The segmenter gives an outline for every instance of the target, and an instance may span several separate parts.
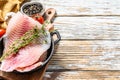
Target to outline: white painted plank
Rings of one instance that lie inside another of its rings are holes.
[[[55,8],[57,10],[57,14],[60,15],[120,15],[120,0],[38,0],[41,2],[45,5],[46,8]],[[31,0],[34,1],[39,1],[37,0]]]
[[[56,51],[52,58],[48,69],[51,70],[59,70],[63,69],[62,70],[66,69],[71,70],[120,70],[120,41],[98,41],[100,40],[96,41],[98,40],[92,41],[79,41],[81,40],[77,41],[72,40],[70,41],[61,41],[57,47],[56,46]]]
[[[57,17],[55,20],[55,28],[58,29],[58,30],[60,33],[62,37],[62,39],[120,39],[120,18],[118,17],[104,17],[100,16],[102,17]]]
[[[44,78],[44,80],[120,80],[120,71],[67,71],[63,72],[47,72]]]

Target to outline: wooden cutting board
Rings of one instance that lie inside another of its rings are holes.
[[[46,70],[49,63],[49,62],[45,65],[47,66],[45,66],[41,69],[34,72],[26,73],[21,73],[23,74],[12,72],[9,73],[7,72],[0,71],[0,80],[42,80],[44,74]],[[44,15],[47,21],[53,22],[52,21],[54,17],[56,12],[55,9],[51,8],[46,10]]]

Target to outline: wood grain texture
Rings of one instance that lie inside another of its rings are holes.
[[[100,16],[102,17],[57,17],[55,20],[55,28],[58,29],[58,30],[60,33],[62,37],[62,39],[110,39],[108,40],[113,39],[120,39],[120,18],[118,17],[104,17]]]
[[[83,41],[78,40],[78,41],[73,40],[69,41],[68,40],[64,40],[59,43],[60,44],[56,47],[56,51],[55,54],[54,54],[49,66],[48,70],[52,71],[53,69],[53,71],[66,70],[120,70],[120,41],[108,41],[102,40],[104,41],[99,40],[89,41],[85,40]]]
[[[120,15],[120,4],[119,6],[120,0],[114,0],[116,1],[112,0],[38,0],[43,3],[44,3],[45,7],[47,8],[51,8],[51,7],[56,9],[57,11],[58,16],[66,16],[70,15],[68,16],[84,15]],[[39,1],[37,0],[31,0],[34,1]]]
[[[45,5],[46,9],[49,8],[55,8],[57,12],[57,17],[55,20],[55,27],[60,33],[62,37],[62,41],[55,47],[55,53],[53,56],[49,66],[46,73],[44,80],[120,80],[120,20],[119,15],[120,17],[120,0],[68,0],[38,0],[41,2]],[[31,0],[34,1],[39,1],[37,0]]]
[[[67,71],[65,72],[47,72],[45,78],[44,76],[44,80],[120,80],[120,71]]]

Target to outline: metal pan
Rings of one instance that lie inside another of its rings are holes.
[[[47,57],[45,61],[44,60],[43,64],[32,70],[27,72],[22,72],[14,71],[12,72],[22,73],[26,73],[35,71],[43,68],[44,66],[45,68],[45,66],[50,60],[54,52],[55,45],[61,40],[61,37],[58,31],[56,30],[53,32],[51,32],[51,43],[50,47],[47,51]],[[53,19],[55,15],[55,9],[51,9],[53,8],[49,9],[45,12],[44,16],[47,18],[45,19],[49,21],[53,20]],[[4,43],[4,38],[1,38],[0,41],[0,55],[1,57],[3,52],[4,46],[3,41]],[[57,37],[57,39],[55,40],[53,39],[53,35],[56,35]]]

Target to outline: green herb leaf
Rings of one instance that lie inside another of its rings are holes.
[[[39,38],[41,34],[45,36],[47,34],[45,30],[45,28],[46,24],[47,24],[49,23],[44,23],[42,26],[42,28],[40,29],[36,26],[32,29],[27,32],[22,36],[18,39],[13,42],[9,47],[7,51],[4,52],[2,57],[0,58],[0,62],[1,61],[9,56],[13,54],[16,54],[19,50],[20,48],[24,47],[29,44],[34,40],[38,38],[38,36]],[[43,40],[45,41],[41,42],[46,44],[47,42],[47,40]]]

